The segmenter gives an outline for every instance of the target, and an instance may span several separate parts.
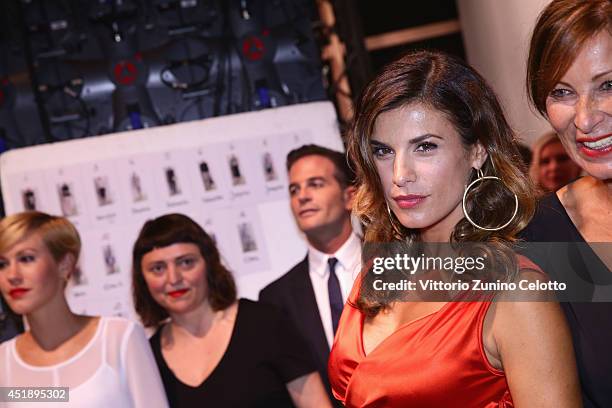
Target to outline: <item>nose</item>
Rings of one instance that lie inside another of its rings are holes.
[[[300,204],[304,204],[310,201],[311,199],[311,195],[308,188],[307,187],[303,187],[299,189],[299,191],[295,194],[297,194],[297,198]]]
[[[588,134],[592,132],[596,126],[604,120],[605,113],[603,111],[600,107],[597,99],[589,95],[584,95],[577,101],[574,123],[577,129],[584,134]]]
[[[168,268],[168,280],[171,285],[175,285],[181,282],[182,280],[182,275],[179,269],[174,265],[169,265]]]
[[[397,154],[394,159],[393,166],[393,175],[392,182],[399,187],[405,186],[406,183],[410,182],[415,181],[416,177],[414,170],[411,167],[408,160],[405,160],[401,154]]]
[[[6,275],[8,281],[11,285],[16,286],[22,283],[23,279],[22,280],[22,275],[16,262],[12,262],[7,266]]]

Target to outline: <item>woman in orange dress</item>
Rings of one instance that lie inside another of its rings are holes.
[[[355,120],[349,135],[348,150],[360,181],[354,210],[366,225],[365,243],[404,243],[424,246],[429,243],[482,243],[491,255],[486,264],[501,263],[502,281],[533,283],[544,276],[527,258],[516,256],[510,246],[516,233],[527,224],[534,211],[534,194],[529,182],[518,166],[519,157],[514,138],[494,93],[474,70],[461,61],[442,53],[420,51],[409,54],[386,67],[366,88],[357,106]],[[569,330],[553,292],[540,289],[525,296],[530,301],[516,301],[516,291],[493,291],[476,301],[401,301],[375,283],[377,274],[371,267],[357,280],[342,316],[329,361],[329,375],[334,395],[349,407],[580,407],[580,395]]]

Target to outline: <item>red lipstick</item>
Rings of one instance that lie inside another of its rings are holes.
[[[580,137],[576,139],[577,146],[580,152],[589,157],[596,158],[605,156],[612,152],[612,134],[607,134],[602,136],[596,137]]]
[[[167,293],[168,295],[173,298],[177,298],[181,297],[186,294],[189,290],[190,289],[178,289],[180,290],[176,290],[168,292]]]
[[[401,209],[409,209],[414,207],[422,203],[428,196],[411,194],[409,195],[401,195],[393,197],[397,204]]]
[[[16,288],[9,291],[9,296],[14,299],[18,299],[22,297],[28,292],[30,291],[30,289],[24,288]]]

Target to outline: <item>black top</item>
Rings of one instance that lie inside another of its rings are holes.
[[[582,300],[585,294],[594,292],[595,284],[607,287],[612,284],[612,274],[591,249],[585,243],[584,239],[571,220],[556,194],[552,193],[541,200],[534,218],[522,234],[525,240],[533,242],[542,242],[561,243],[561,245],[551,244],[548,253],[541,248],[526,254],[546,272],[553,276],[568,276],[567,270],[574,274],[575,279],[568,281],[568,288],[572,288]],[[603,407],[612,407],[612,303],[595,303],[594,302],[561,302],[572,334],[583,395],[584,408]],[[574,246],[570,243],[583,243]]]
[[[240,299],[235,323],[227,349],[218,364],[202,384],[196,387],[189,386],[181,382],[168,367],[161,353],[161,326],[150,340],[171,407],[193,407],[198,406],[231,408],[236,407],[294,407],[285,384],[315,370],[306,347],[293,326],[275,307],[258,303],[245,299]]]

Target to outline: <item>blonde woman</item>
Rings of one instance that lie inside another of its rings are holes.
[[[559,138],[555,132],[548,132],[541,136],[536,142],[533,147],[533,154],[530,167],[530,176],[533,182],[539,189],[539,194],[554,192],[578,178],[582,170],[570,157],[564,147]]]
[[[38,212],[26,212],[6,217],[0,221],[0,291],[12,311],[25,317],[29,327],[26,332],[0,345],[0,387],[69,387],[69,399],[60,406],[92,407],[167,407],[167,401],[156,365],[142,327],[122,318],[96,317],[77,315],[70,310],[64,292],[67,283],[75,269],[81,246],[79,235],[75,228],[67,219]],[[23,406],[16,399],[13,406]]]

